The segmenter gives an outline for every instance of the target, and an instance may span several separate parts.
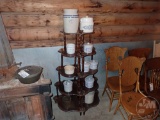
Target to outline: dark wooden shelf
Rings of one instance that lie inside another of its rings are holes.
[[[98,69],[94,70],[90,69],[89,72],[82,72],[78,73],[78,77],[80,78],[84,78],[90,75],[93,75],[97,73],[98,71]]]
[[[57,97],[57,102],[60,109],[66,112],[69,111],[79,111],[80,110],[79,107],[77,100],[78,102],[78,100],[77,96],[67,96],[61,95]],[[64,97],[69,97],[70,98],[70,102],[68,99],[68,101],[66,100],[65,102]]]
[[[92,88],[88,88],[84,86],[81,85],[81,87],[78,87],[78,80],[71,80],[73,81],[72,90],[71,92],[66,92],[64,91],[64,87],[63,82],[65,81],[60,82],[56,82],[55,84],[56,88],[57,86],[61,94],[66,95],[72,95],[83,96],[92,91],[96,91],[94,90],[98,89],[99,86],[97,82],[97,80],[95,77],[94,86]]]
[[[87,42],[92,43],[91,38],[91,34],[93,33],[82,33],[84,32],[79,30],[77,33],[66,33],[63,31],[60,32],[63,34],[64,42],[64,48],[59,49],[59,51],[58,51],[61,55],[61,66],[59,66],[55,69],[58,71],[58,75],[59,79],[55,84],[57,92],[57,94],[54,98],[55,102],[58,103],[58,107],[62,110],[66,112],[69,111],[79,111],[81,116],[82,112],[83,114],[84,115],[86,111],[90,108],[95,106],[99,104],[98,90],[97,90],[99,86],[97,82],[99,80],[94,76],[98,71],[98,69],[94,70],[90,69],[89,72],[84,72],[84,65],[85,57],[90,57],[91,60],[93,60],[93,55],[97,54],[94,46],[91,53],[85,53],[83,49],[84,47],[85,42]],[[64,69],[65,65],[63,64],[64,62],[64,57],[66,57],[74,59],[74,63],[75,69],[73,74],[65,74],[65,70]],[[73,54],[67,54],[67,49],[66,47],[68,42],[67,39],[68,35],[76,36],[75,37],[75,42],[74,40],[75,46],[75,53]],[[64,84],[63,86],[64,79],[62,82],[61,77],[61,76],[69,78],[73,81],[72,90],[71,92],[65,92],[64,89]],[[92,75],[94,79],[94,84],[92,88],[89,88],[85,87],[85,78],[90,75]],[[86,95],[90,92],[92,92],[95,91],[93,103],[89,104],[86,104],[85,101],[85,95]],[[88,35],[89,39],[87,41],[83,40],[88,36],[85,37],[83,36]]]
[[[65,77],[69,77],[69,78],[77,76],[77,68],[76,66],[73,74],[66,74],[64,68],[64,66],[58,66],[56,69],[61,75]]]
[[[65,57],[72,57],[79,56],[83,57],[95,55],[96,53],[94,46],[93,48],[93,52],[91,53],[87,53],[83,52],[83,47],[81,51],[82,51],[81,54],[76,52],[74,53],[76,54],[67,54],[67,52],[63,49],[65,48],[61,48],[58,52],[62,54],[60,55],[63,55]]]
[[[96,90],[95,93],[93,103],[89,104],[84,103],[85,96],[83,96],[81,100],[82,100],[80,103],[78,96],[73,95],[67,96],[64,95],[56,96],[57,97],[53,99],[56,99],[56,103],[57,102],[60,109],[66,112],[71,111],[73,111],[86,112],[89,108],[94,107],[99,104],[99,100],[100,102],[98,95],[98,90]]]

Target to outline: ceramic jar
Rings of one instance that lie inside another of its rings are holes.
[[[66,65],[64,68],[65,74],[73,74],[74,72],[75,67],[71,65]]]
[[[69,43],[66,45],[67,49],[67,54],[74,54],[75,52],[75,44],[71,43]]]
[[[94,97],[95,91],[91,91],[93,92],[89,92],[89,93],[85,95],[85,102],[86,104],[90,104],[93,103],[94,99]]]
[[[71,92],[72,90],[72,88],[73,82],[69,80],[67,80],[63,82],[64,87],[64,91],[67,92]]]
[[[80,30],[81,30],[85,33],[89,33],[93,32],[93,27],[94,23],[93,22],[93,18],[87,16],[80,19]]]
[[[98,61],[96,60],[91,60],[90,63],[90,69],[95,70],[98,68]]]
[[[64,25],[64,32],[67,33],[77,33],[79,24],[79,19],[77,11],[79,10],[76,9],[64,9],[63,19]]]
[[[84,71],[82,72],[89,72],[90,66],[90,62],[88,61],[84,61]],[[81,64],[81,70],[82,68],[82,62]]]
[[[86,61],[84,61],[84,72],[89,72],[90,64],[90,62]]]
[[[89,77],[85,78],[85,87],[90,88],[92,88],[94,84],[94,78],[92,77]]]
[[[92,53],[93,45],[94,44],[89,43],[85,43],[83,47],[84,52],[88,54],[88,53]]]

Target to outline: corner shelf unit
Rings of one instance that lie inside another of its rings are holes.
[[[79,111],[81,116],[82,112],[84,115],[86,111],[90,108],[95,106],[99,104],[98,90],[97,90],[99,86],[97,82],[98,80],[99,79],[95,77],[95,75],[98,71],[98,69],[94,70],[90,69],[89,72],[84,72],[84,61],[85,57],[91,57],[91,60],[93,60],[93,57],[96,53],[95,48],[93,48],[92,53],[90,53],[88,54],[83,51],[83,46],[85,41],[84,39],[84,35],[85,37],[86,33],[80,32],[74,34],[70,34],[62,32],[62,33],[64,37],[64,48],[62,48],[58,51],[61,55],[61,65],[56,68],[56,69],[58,72],[58,77],[59,79],[55,84],[57,92],[57,94],[54,98],[55,102],[58,103],[59,108],[64,111]],[[74,59],[74,63],[71,65],[74,65],[75,69],[73,74],[65,74],[64,67],[66,65],[63,65],[64,61],[64,57],[68,57],[69,58]],[[70,35],[75,35],[75,54],[67,54],[66,46],[67,42],[67,37]],[[73,83],[71,92],[65,92],[63,84],[64,80],[61,80],[61,76],[68,78],[70,78],[70,81],[71,79]],[[93,76],[94,80],[94,84],[92,88],[89,88],[85,87],[85,78],[90,75]],[[85,95],[93,91],[95,91],[93,102],[90,104],[86,104],[85,101]],[[91,34],[93,33],[87,33],[89,36],[89,43],[93,43],[91,41]],[[81,64],[82,62],[82,68],[81,66],[80,62]]]

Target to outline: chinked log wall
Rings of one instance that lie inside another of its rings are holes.
[[[18,48],[41,47],[54,46],[63,45],[63,35],[59,32],[63,30],[63,9],[68,8],[74,8],[78,9],[78,13],[80,18],[87,15],[94,18],[94,23],[95,23],[94,27],[95,33],[92,38],[94,43],[119,42],[131,41],[135,41],[160,40],[160,1],[156,0],[0,0],[0,10],[8,35],[12,48]],[[68,39],[72,41],[72,37]]]

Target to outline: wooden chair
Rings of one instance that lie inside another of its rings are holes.
[[[151,96],[155,98],[160,102],[160,95],[159,97],[160,89],[160,57],[155,57],[157,58],[151,58],[146,60],[144,64],[145,76],[145,89],[144,87],[145,91],[146,95],[147,95]]]
[[[137,110],[140,107],[136,105],[140,105],[138,104],[141,99],[145,99],[150,100],[143,95],[139,89],[139,76],[143,62],[145,61],[145,58],[138,58],[133,56],[129,56],[120,61],[119,75],[120,89],[120,95],[118,104],[114,113],[115,114],[121,105],[123,107],[126,112],[128,116],[128,120],[131,120],[133,118],[138,118],[138,119],[145,116],[150,115],[152,114],[154,109],[144,109],[146,110],[142,113],[138,113]],[[135,86],[133,90],[128,92],[123,92],[123,89],[121,89],[125,86],[125,87],[134,86]],[[124,114],[121,113],[125,119]]]
[[[137,48],[129,50],[128,51],[128,56],[133,56],[141,58],[146,57],[144,58],[148,59],[151,52],[151,48]]]
[[[160,57],[160,42],[156,41],[154,41],[153,44],[153,57]]]
[[[134,49],[128,50],[128,56],[134,56],[140,58],[146,57],[144,58],[148,59],[151,53],[151,48],[136,48]],[[144,83],[145,85],[144,78],[144,70],[142,65],[142,70],[140,76],[139,82],[140,84],[140,90],[143,91],[144,91]]]
[[[109,112],[111,110],[113,99],[119,99],[116,97],[118,97],[116,93],[119,93],[119,78],[117,73],[117,77],[116,75],[114,76],[110,76],[108,75],[109,71],[111,73],[117,72],[118,74],[119,65],[118,63],[119,61],[120,60],[124,58],[124,55],[127,50],[127,48],[117,47],[119,46],[115,46],[111,47],[109,49],[105,49],[106,57],[106,82],[102,95],[103,96],[105,92],[106,92],[110,100]]]

